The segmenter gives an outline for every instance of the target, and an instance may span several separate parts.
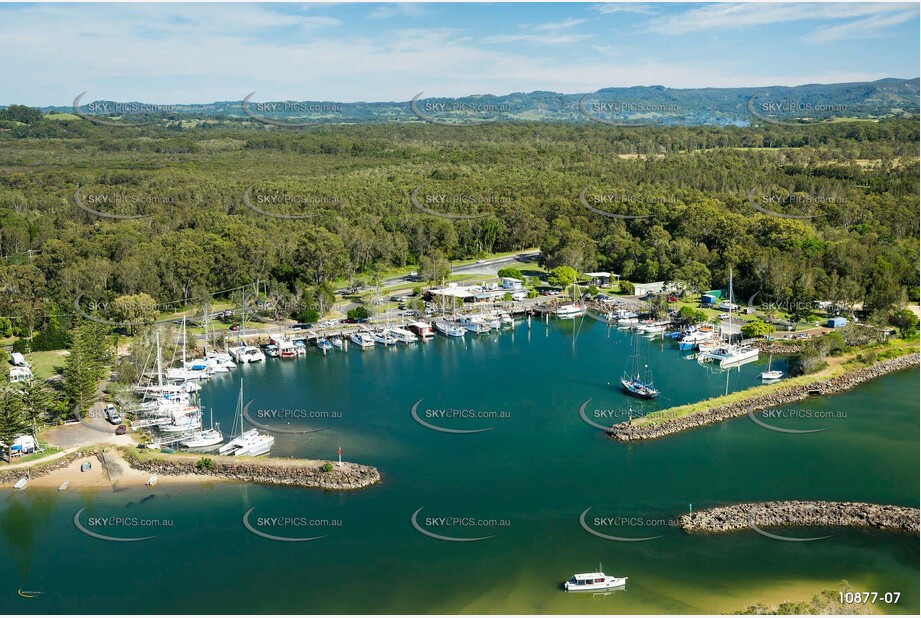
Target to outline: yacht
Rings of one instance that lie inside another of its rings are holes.
[[[581,305],[573,303],[565,304],[558,307],[553,311],[555,315],[560,318],[570,318],[584,314],[584,309]]]
[[[762,380],[767,381],[779,380],[784,377],[784,372],[780,370],[771,370],[772,358],[772,353],[769,357],[769,362],[767,371],[761,372],[759,376]]]
[[[625,391],[631,395],[643,399],[653,399],[659,395],[659,391],[653,387],[651,373],[646,363],[641,367],[639,349],[639,338],[635,333],[632,337],[633,341],[633,347],[631,355],[629,356],[620,381]]]
[[[375,347],[375,340],[369,331],[360,331],[355,333],[350,336],[350,340],[357,345],[363,348]]]
[[[708,340],[712,337],[712,332],[699,330],[695,329],[684,335],[679,341],[679,350],[692,350],[698,347],[699,344]]]
[[[567,592],[594,592],[607,590],[624,586],[628,578],[626,577],[620,577],[606,576],[601,570],[599,564],[599,572],[575,574],[568,581],[564,583],[564,587]]]
[[[443,321],[436,321],[434,324],[435,331],[449,337],[464,337],[466,329],[456,324]]]
[[[718,344],[715,349],[709,349],[705,350],[703,346],[699,345],[702,353],[698,357],[698,362],[718,362],[720,367],[724,368],[736,366],[757,360],[761,351],[756,347],[745,345],[739,345],[731,343],[731,332],[727,337],[727,342]],[[729,300],[726,304],[729,309],[729,325],[732,326],[732,311],[735,306],[732,302],[732,269],[729,271]]]
[[[213,412],[212,410],[211,421],[211,428],[195,432],[191,437],[180,441],[181,445],[187,448],[196,449],[200,449],[220,445],[223,441],[223,435],[219,429],[219,424],[215,425],[213,421]]]
[[[663,334],[666,330],[666,326],[659,324],[653,324],[645,327],[641,332],[647,335],[652,335]]]
[[[235,427],[238,421],[241,434],[219,448],[218,452],[220,455],[247,456],[258,456],[269,452],[274,443],[274,437],[254,429],[244,431],[243,426],[244,421],[243,408],[243,382],[241,378],[241,385],[238,403],[238,416],[234,422]]]
[[[396,338],[399,341],[405,343],[412,343],[418,341],[419,337],[411,331],[400,328],[392,328],[390,331],[392,336]]]
[[[265,354],[269,357],[275,358],[280,356],[280,352],[277,345],[269,344],[265,349]]]
[[[501,313],[499,316],[500,322],[502,326],[514,326],[514,320],[509,313]]]
[[[319,338],[316,345],[321,351],[325,352],[329,350],[333,349],[333,344],[329,341],[324,338]]]
[[[280,357],[285,358],[294,358],[297,354],[297,352],[293,342],[287,339],[279,339],[277,343],[279,353]]]
[[[163,433],[183,433],[200,429],[202,426],[202,422],[200,409],[196,406],[185,406],[181,408],[175,409],[170,412],[171,422],[158,425],[157,429]]]
[[[374,331],[371,336],[376,343],[387,346],[398,343],[398,339],[391,333],[390,329],[385,328]]]
[[[342,339],[338,336],[333,336],[335,337],[332,337],[328,340],[331,345],[337,348],[342,349],[343,347],[343,343]]]
[[[458,324],[463,328],[471,332],[478,334],[488,333],[492,328],[478,316],[461,316],[458,320]]]
[[[237,354],[237,362],[242,363],[250,363],[264,361],[266,357],[257,347],[249,346],[245,346],[238,349]]]

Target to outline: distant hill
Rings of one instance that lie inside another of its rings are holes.
[[[80,111],[85,114],[121,122],[205,119],[232,122],[262,122],[281,126],[314,123],[373,123],[426,121],[445,124],[464,124],[488,122],[599,122],[609,124],[712,125],[746,125],[754,122],[809,123],[844,118],[874,119],[919,114],[919,79],[900,79],[889,78],[871,82],[803,85],[794,87],[768,86],[764,87],[677,89],[660,86],[642,86],[603,89],[593,93],[564,94],[540,91],[502,95],[473,95],[460,98],[426,98],[423,94],[413,101],[344,103],[331,101],[245,102],[240,100],[186,105],[148,105],[138,102],[80,101]],[[44,112],[74,114],[72,105],[41,108]]]

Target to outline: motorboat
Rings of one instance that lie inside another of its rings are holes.
[[[280,352],[277,345],[271,344],[265,347],[265,354],[269,357],[275,358],[280,356]]]
[[[400,328],[391,328],[390,331],[391,335],[399,341],[403,343],[412,343],[418,341],[419,337],[411,331]]]
[[[451,337],[462,337],[465,335],[466,329],[453,323],[442,321],[436,321],[434,324],[435,331],[443,335]]]
[[[279,339],[277,343],[280,358],[294,358],[297,354],[295,346],[293,342],[287,339]]]
[[[324,338],[317,339],[316,347],[322,351],[325,352],[329,350],[333,349],[333,344]]]
[[[488,333],[491,329],[489,325],[479,316],[461,316],[458,320],[458,325],[467,330],[476,334],[481,334]]]
[[[514,320],[509,313],[501,313],[499,316],[500,322],[502,326],[514,326]]]
[[[698,347],[699,344],[710,339],[712,336],[712,332],[698,330],[694,330],[685,334],[679,341],[679,350],[692,350]]]
[[[568,592],[591,592],[602,591],[625,586],[628,577],[615,577],[605,575],[599,568],[599,572],[575,574],[564,584],[564,589]]]
[[[350,340],[357,345],[363,348],[375,347],[375,340],[369,331],[359,331],[350,335]]]
[[[256,347],[250,346],[245,346],[238,349],[237,354],[237,362],[242,363],[251,363],[263,361],[267,358],[264,353]]]
[[[736,366],[757,360],[759,353],[759,349],[751,346],[733,345],[726,345],[724,344],[711,351],[702,353],[698,357],[699,362],[706,362],[708,361],[717,362],[721,368]]]
[[[392,333],[389,329],[381,329],[373,332],[372,335],[373,340],[377,343],[385,346],[394,345],[400,341]]]
[[[570,318],[584,314],[584,309],[581,305],[573,303],[565,304],[558,307],[554,310],[554,314],[559,318]]]
[[[343,348],[343,342],[341,338],[337,336],[333,336],[335,337],[332,337],[328,340],[330,344],[334,347],[341,349]]]
[[[303,356],[307,354],[307,350],[304,341],[300,340],[296,340],[292,343],[294,344],[295,352],[297,356]]]

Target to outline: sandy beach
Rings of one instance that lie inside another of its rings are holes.
[[[115,450],[106,451],[107,466],[94,456],[81,457],[67,466],[40,477],[29,480],[26,490],[33,488],[57,489],[65,480],[70,482],[69,489],[95,488],[136,487],[144,486],[151,477],[150,473],[130,468],[122,456]],[[217,477],[192,474],[182,475],[158,475],[157,485],[175,485],[200,483],[209,484],[225,481]],[[84,473],[79,470],[84,462],[91,462],[92,468]],[[13,483],[0,483],[0,488],[12,487]]]

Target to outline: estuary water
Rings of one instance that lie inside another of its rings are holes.
[[[763,422],[785,428],[829,430],[815,434],[773,432],[744,418],[645,444],[615,444],[581,417],[605,426],[654,410],[754,386],[768,359],[726,372],[701,366],[669,340],[642,341],[641,350],[663,395],[646,405],[621,393],[618,381],[631,348],[629,334],[588,319],[518,323],[513,331],[384,348],[335,350],[290,360],[272,359],[213,378],[202,388],[202,404],[226,430],[231,429],[242,376],[249,417],[280,430],[271,454],[335,460],[340,446],[345,460],[378,466],[383,482],[356,492],[335,492],[226,483],[207,485],[104,490],[0,492],[0,610],[4,613],[351,613],[689,613],[738,611],[751,604],[807,599],[845,578],[856,591],[901,592],[898,604],[876,603],[877,612],[917,614],[919,609],[918,538],[880,531],[795,529],[778,531],[795,538],[833,535],[816,542],[782,542],[749,531],[715,536],[686,534],[673,524],[681,513],[733,502],[778,499],[852,500],[919,506],[918,369],[886,376],[837,397],[807,399]],[[601,562],[606,574],[630,577],[624,590],[605,595],[564,594],[561,583],[574,573],[596,570]],[[141,541],[107,541],[82,534],[73,523],[76,512],[83,527],[121,538],[155,537]],[[114,526],[93,518],[121,518]],[[311,541],[271,541],[270,536]],[[24,599],[17,591],[41,593]]]

